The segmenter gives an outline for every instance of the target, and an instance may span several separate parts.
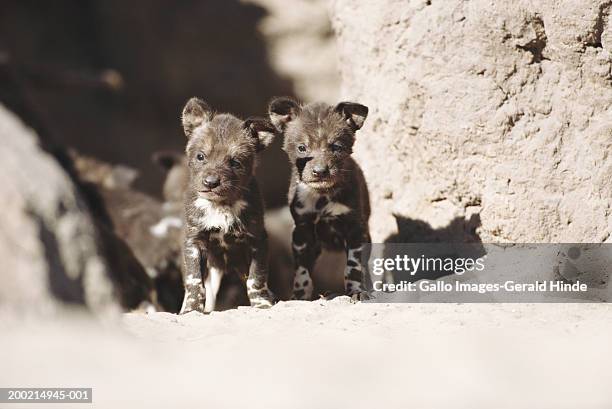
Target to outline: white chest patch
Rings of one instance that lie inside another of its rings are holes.
[[[332,216],[337,216],[348,213],[352,210],[347,206],[341,203],[335,202],[330,202],[322,209],[322,213],[325,214]]]
[[[240,214],[247,204],[244,200],[239,200],[231,205],[224,206],[222,205],[218,205],[204,198],[197,198],[194,203],[195,207],[204,211],[204,215],[199,220],[200,226],[205,229],[219,229],[225,233],[229,232],[232,227],[233,226],[240,223]]]
[[[301,205],[294,210],[300,215],[310,213],[314,213],[316,209],[316,204],[321,196],[305,184],[301,183],[297,185],[296,191],[297,199],[300,204]]]
[[[348,213],[352,210],[344,204],[337,202],[330,202],[328,195],[321,195],[306,185],[301,183],[297,185],[296,191],[297,199],[301,206],[294,208],[298,215],[301,215],[311,213],[317,213],[322,216],[335,217]],[[317,209],[317,202],[323,198],[325,205],[319,209]]]

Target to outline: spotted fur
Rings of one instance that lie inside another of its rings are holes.
[[[250,119],[243,121],[230,114],[216,114],[201,100],[192,97],[183,110],[183,128],[187,137],[186,158],[188,173],[185,198],[184,281],[186,294],[181,313],[192,311],[210,312],[217,308],[216,301],[218,291],[223,281],[242,282],[248,294],[251,305],[262,307],[271,306],[272,298],[267,286],[268,267],[267,262],[267,237],[263,220],[263,204],[254,175],[256,154],[271,142],[275,131],[272,125],[266,119]]]
[[[370,212],[369,198],[365,179],[361,170],[351,156],[356,131],[362,127],[368,112],[367,107],[356,103],[344,102],[333,107],[323,103],[314,103],[303,106],[288,98],[277,98],[270,103],[269,110],[270,119],[279,132],[284,134],[284,148],[292,165],[292,176],[289,192],[289,204],[295,224],[292,247],[295,261],[294,298],[308,300],[313,298],[314,285],[312,281],[311,273],[323,250],[345,252],[347,259],[344,275],[345,293],[352,296],[365,297],[364,275],[365,270],[362,264],[363,243],[370,243],[368,223]]]

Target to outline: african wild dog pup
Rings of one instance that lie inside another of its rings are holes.
[[[186,293],[181,311],[183,313],[194,310],[209,312],[215,309],[215,299],[222,279],[246,278],[247,290],[251,305],[261,307],[270,306],[272,298],[267,287],[267,239],[263,217],[263,205],[256,181],[253,176],[257,152],[269,145],[273,141],[275,129],[267,119],[249,119],[243,121],[230,114],[215,114],[201,99],[193,98],[187,102],[182,114],[182,124],[187,137],[186,158],[189,173],[185,196],[184,280]]]
[[[270,103],[269,110],[270,119],[276,128],[284,134],[284,148],[292,164],[292,174],[289,193],[289,205],[295,224],[292,242],[295,264],[294,297],[298,299],[312,299],[314,286],[311,274],[318,257],[325,251],[345,251],[347,260],[344,275],[345,294],[362,298],[366,295],[363,281],[364,271],[361,261],[362,244],[370,242],[368,223],[370,212],[369,197],[363,173],[351,156],[356,131],[361,128],[368,114],[368,107],[356,103],[342,102],[333,107],[323,103],[313,103],[303,106],[288,98],[277,98]]]

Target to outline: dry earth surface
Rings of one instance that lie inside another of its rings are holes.
[[[1,367],[0,382],[3,386],[93,386],[93,404],[69,406],[75,408],[166,408],[170,407],[259,408],[336,408],[340,407],[429,408],[609,408],[612,404],[609,345],[612,328],[612,308],[606,304],[351,304],[345,296],[331,301],[283,302],[268,310],[245,308],[205,316],[196,313],[180,316],[165,313],[124,315],[120,323],[100,324],[77,314],[66,314],[62,321],[3,321],[0,354]]]

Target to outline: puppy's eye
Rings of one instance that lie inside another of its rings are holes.
[[[297,150],[302,153],[306,152],[307,149],[306,146],[307,145],[301,144],[299,146],[298,144]]]
[[[330,147],[331,151],[335,153],[343,151],[344,147],[340,144],[336,143],[332,143]]]
[[[241,167],[241,163],[237,160],[232,158],[229,161],[230,166],[234,168],[239,168]]]
[[[201,162],[202,161],[204,161],[205,157],[203,153],[199,153],[196,155],[196,159]]]

